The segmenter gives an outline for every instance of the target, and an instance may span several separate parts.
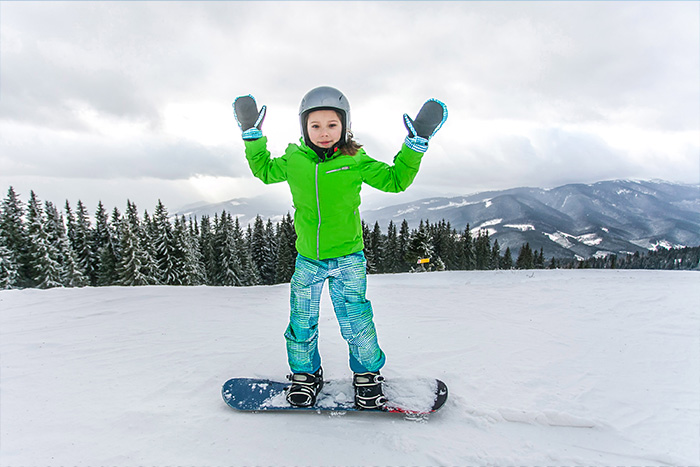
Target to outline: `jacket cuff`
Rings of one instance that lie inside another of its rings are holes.
[[[405,140],[405,145],[411,149],[417,152],[424,153],[428,150],[428,139],[418,136],[410,137],[412,136],[407,136]]]

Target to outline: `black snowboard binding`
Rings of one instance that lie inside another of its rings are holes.
[[[383,393],[382,383],[385,378],[378,372],[354,373],[353,381],[353,385],[355,389],[355,406],[359,409],[382,410],[386,404],[387,400]]]
[[[296,373],[286,376],[293,383],[287,392],[286,399],[291,405],[299,407],[310,407],[315,404],[317,396],[321,390],[324,384],[323,377],[323,371],[320,366],[316,373]]]

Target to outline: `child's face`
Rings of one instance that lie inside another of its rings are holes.
[[[307,131],[311,142],[317,146],[324,148],[330,148],[340,140],[342,131],[342,124],[338,115],[334,110],[317,110],[309,113],[307,124]]]

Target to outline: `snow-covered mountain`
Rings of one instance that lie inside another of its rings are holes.
[[[265,220],[270,219],[274,222],[280,221],[288,212],[292,214],[293,210],[290,201],[277,199],[276,197],[269,195],[265,195],[252,198],[240,198],[232,199],[217,203],[209,204],[204,202],[196,203],[182,207],[171,215],[178,216],[195,217],[200,218],[204,216],[208,216],[212,218],[216,215],[220,215],[224,211],[230,214],[234,217],[238,217],[240,223],[244,226],[253,222],[255,218],[259,215]]]
[[[600,182],[593,184],[570,184],[551,189],[521,187],[506,190],[483,192],[464,196],[431,198],[372,210],[362,210],[362,217],[371,227],[377,221],[385,234],[390,220],[399,226],[405,218],[412,228],[417,228],[421,220],[428,220],[432,223],[447,220],[457,231],[463,231],[468,224],[475,234],[481,229],[488,230],[492,240],[497,239],[502,251],[509,246],[515,255],[526,241],[536,250],[543,249],[546,257],[569,258],[576,256],[587,257],[612,253],[620,254],[662,247],[700,246],[700,186],[656,181],[617,180]],[[288,201],[260,198],[238,199],[216,204],[201,205],[180,209],[176,214],[212,216],[225,210],[235,216],[245,225],[259,215],[276,221],[292,209]]]
[[[376,222],[385,230],[390,220],[399,225],[405,218],[413,229],[423,220],[435,222],[445,219],[457,230],[464,230],[468,224],[475,235],[480,229],[488,230],[492,240],[498,239],[502,252],[507,246],[517,252],[522,244],[528,241],[533,249],[543,248],[546,257],[588,257],[602,254],[631,252],[659,247],[700,246],[700,185],[685,185],[665,182],[617,180],[590,184],[571,184],[551,189],[517,188],[450,198],[434,198],[363,212],[364,221],[372,225]]]

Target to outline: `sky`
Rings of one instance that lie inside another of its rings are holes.
[[[82,201],[91,212],[101,200],[107,209],[124,209],[128,199],[151,212],[159,199],[173,212],[188,204],[265,196],[288,210],[292,203],[285,183],[267,186],[251,175],[231,106],[236,96],[250,94],[269,108],[262,128],[274,156],[299,139],[298,107],[303,94],[319,85],[338,87],[350,99],[353,133],[371,157],[391,163],[406,135],[402,114],[414,116],[429,97],[446,102],[450,118],[432,139],[415,182],[405,193],[388,195],[367,187],[363,191],[363,207],[370,208],[438,196],[454,196],[522,186],[552,187],[614,179],[659,179],[684,183],[700,183],[700,2],[447,1],[257,2],[235,1],[1,2],[0,7],[0,194],[4,199],[10,186],[26,201],[30,191],[58,205]]]

